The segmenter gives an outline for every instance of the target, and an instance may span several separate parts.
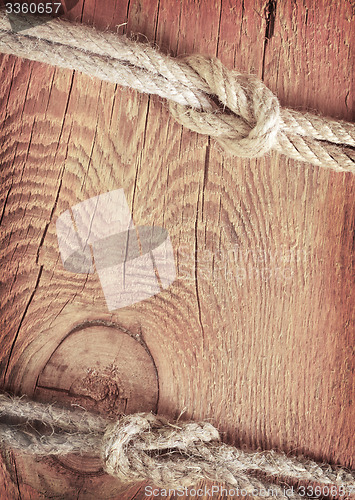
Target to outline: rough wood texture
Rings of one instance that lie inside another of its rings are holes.
[[[227,158],[210,139],[184,130],[170,118],[166,105],[158,98],[145,96],[78,74],[6,56],[0,56],[1,231],[2,245],[0,364],[1,388],[45,400],[54,399],[39,387],[46,376],[58,381],[58,368],[64,362],[48,363],[58,346],[75,328],[97,326],[103,351],[110,352],[108,328],[115,328],[144,342],[154,359],[159,383],[158,411],[176,417],[186,408],[184,418],[207,419],[219,427],[228,443],[303,453],[313,458],[354,467],[354,274],[355,176],[339,174],[295,162],[274,154],[264,159],[245,161]],[[350,44],[354,28],[354,3],[338,0],[203,2],[190,0],[108,1],[83,0],[66,16],[105,29],[139,34],[140,38],[155,41],[162,50],[177,55],[196,53],[219,57],[226,66],[259,75],[284,105],[353,121],[353,71]],[[174,248],[178,277],[171,287],[158,295],[128,308],[108,313],[97,275],[80,275],[64,271],[58,251],[55,222],[58,216],[71,206],[93,196],[123,187],[136,225],[155,225],[167,228]],[[144,484],[124,488],[105,474],[68,462],[49,459],[40,461],[3,449],[0,473],[1,499],[76,498],[144,498]],[[147,410],[153,409],[155,384],[151,384]],[[82,406],[90,389],[81,384]],[[96,410],[105,413],[112,400],[108,400]],[[57,400],[64,404],[68,394],[58,392]],[[141,361],[143,370],[152,365],[149,357]],[[107,369],[105,364],[98,370],[101,378]]]

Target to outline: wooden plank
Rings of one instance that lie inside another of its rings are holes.
[[[120,328],[145,342],[155,362],[159,384],[158,412],[177,417],[185,407],[184,418],[207,419],[220,427],[224,441],[254,448],[275,448],[353,467],[354,431],[354,330],[353,251],[355,178],[350,174],[339,174],[292,161],[273,153],[260,160],[230,159],[213,140],[182,129],[169,115],[167,105],[158,98],[143,95],[75,73],[1,55],[1,167],[2,293],[0,351],[1,388],[46,400],[48,394],[38,392],[38,378],[49,370],[48,361],[70,331],[100,323]],[[195,52],[218,57],[229,67],[259,75],[286,106],[353,121],[353,69],[350,46],[355,14],[350,2],[303,1],[207,2],[167,0],[100,2],[85,0],[68,13],[68,17],[104,29],[137,34],[155,43],[165,52],[180,56]],[[175,253],[177,279],[168,289],[146,301],[109,313],[97,274],[79,275],[62,269],[55,224],[59,215],[82,200],[123,187],[135,224],[167,228]],[[2,498],[44,498],[56,494],[69,498],[144,498],[144,486],[123,487],[105,474],[80,472],[78,464],[50,459],[39,460],[2,449]]]

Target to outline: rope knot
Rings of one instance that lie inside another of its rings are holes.
[[[281,452],[271,451],[247,451],[230,446],[220,441],[218,431],[208,422],[170,422],[164,417],[146,413],[140,413],[122,417],[114,424],[98,416],[76,410],[70,410],[7,395],[0,393],[0,415],[18,418],[14,424],[0,422],[0,445],[6,444],[23,452],[39,456],[50,455],[64,455],[70,453],[89,453],[95,456],[100,449],[106,471],[126,483],[147,480],[158,487],[175,489],[194,487],[200,480],[208,480],[243,489],[251,496],[265,499],[265,490],[270,488],[272,483],[281,478],[316,482],[320,485],[337,485],[340,496],[346,495],[350,497],[355,488],[355,475],[354,471],[317,463],[305,458],[290,457]],[[273,500],[302,500],[303,496],[296,493],[287,494],[279,485],[273,483],[268,497]],[[41,434],[29,431],[29,422],[41,422],[52,429],[51,433]],[[23,420],[22,424],[17,423],[19,417]],[[260,472],[266,476],[260,478]]]
[[[192,459],[189,467],[189,456],[191,460],[198,452],[198,445],[219,441],[219,433],[210,423],[182,422],[171,424],[166,418],[146,413],[125,416],[106,430],[103,440],[103,458],[106,470],[110,474],[115,476],[123,482],[150,480],[157,486],[175,488],[190,486],[204,477],[194,464]]]
[[[216,58],[209,59],[198,55],[185,58],[186,64],[196,72],[201,80],[201,90],[209,94],[209,105],[201,104],[201,108],[194,108],[170,102],[170,111],[179,123],[197,132],[212,136],[223,146],[234,154],[243,157],[259,157],[268,152],[276,143],[281,123],[280,112],[280,106],[277,98],[260,80],[251,75],[244,75],[236,71],[230,71]],[[215,97],[220,101],[217,105]]]

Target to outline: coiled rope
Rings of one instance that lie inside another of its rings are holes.
[[[64,455],[70,453],[89,453],[96,456],[100,454],[105,471],[125,483],[148,480],[158,487],[176,489],[194,486],[203,479],[222,482],[227,486],[242,489],[255,497],[264,498],[273,480],[286,478],[335,486],[340,497],[346,497],[355,492],[355,471],[314,462],[303,457],[297,458],[275,451],[248,452],[222,443],[218,432],[212,424],[205,422],[170,422],[166,418],[148,413],[139,413],[121,417],[114,423],[84,411],[72,410],[0,394],[0,416],[2,420],[6,417],[6,423],[0,423],[0,442],[23,452],[35,455]],[[308,498],[288,489],[287,497],[280,485],[273,484],[272,497],[297,499]],[[26,424],[36,421],[44,424],[50,429],[50,434],[40,434]],[[14,417],[23,421],[15,424],[8,423]]]
[[[355,124],[280,107],[278,100],[262,81],[253,76],[229,70],[217,59],[194,55],[181,59],[166,56],[147,44],[141,44],[109,32],[99,32],[92,28],[59,19],[50,19],[43,25],[43,17],[29,16],[16,16],[16,25],[22,31],[14,32],[4,10],[0,12],[0,51],[36,61],[81,72],[123,86],[130,87],[144,93],[159,95],[168,100],[171,113],[180,124],[196,132],[212,136],[229,154],[247,158],[261,157],[273,149],[293,159],[332,169],[339,172],[355,172]]]

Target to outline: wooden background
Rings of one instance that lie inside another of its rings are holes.
[[[1,54],[0,58],[1,230],[1,300],[0,371],[1,389],[46,401],[77,402],[95,412],[117,414],[121,406],[115,406],[118,395],[131,401],[130,405],[176,417],[185,409],[184,418],[207,419],[220,428],[225,442],[256,448],[274,448],[349,467],[354,467],[354,267],[355,177],[292,161],[273,153],[260,160],[230,159],[212,139],[187,131],[170,118],[165,101],[71,72]],[[164,53],[217,55],[227,67],[257,74],[279,98],[282,105],[353,121],[354,117],[353,52],[355,5],[352,0],[254,1],[140,0],[81,0],[66,17],[100,28],[139,36],[157,44]],[[55,221],[66,209],[93,196],[123,187],[136,225],[157,225],[168,229],[174,250],[178,279],[162,294],[109,314],[97,275],[78,275],[64,270],[59,254]],[[0,474],[1,499],[88,498],[144,499],[144,483],[126,487],[104,474],[93,457],[39,460],[2,448]],[[128,364],[120,358],[119,338],[134,338],[141,344]],[[133,365],[141,366],[141,381],[127,390]],[[77,368],[81,378],[76,394],[68,382]],[[86,338],[85,356],[78,353]]]

